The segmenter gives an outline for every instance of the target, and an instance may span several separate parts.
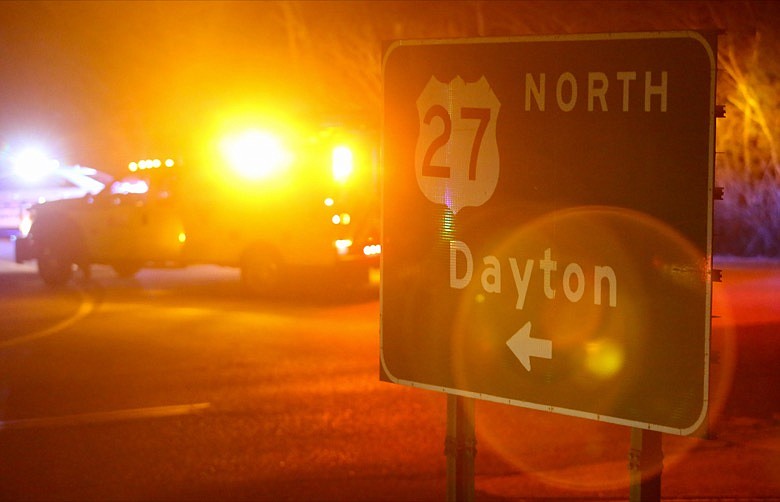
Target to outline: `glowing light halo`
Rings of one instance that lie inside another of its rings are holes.
[[[553,301],[541,299],[519,311],[505,310],[513,320],[498,319],[488,306],[504,296],[513,298],[511,274],[501,272],[509,281],[502,294],[494,295],[484,292],[476,268],[471,284],[463,291],[452,333],[452,357],[454,388],[470,391],[475,388],[463,366],[467,354],[486,351],[485,360],[497,360],[486,352],[505,349],[485,340],[499,328],[509,339],[512,325],[519,327],[532,315],[535,320],[534,327],[554,338],[553,354],[569,353],[580,344],[582,357],[565,378],[576,386],[587,373],[606,383],[598,396],[602,403],[616,403],[631,390],[624,371],[628,351],[635,353],[631,361],[642,363],[636,355],[649,341],[650,333],[643,333],[629,344],[623,339],[637,321],[652,315],[646,300],[647,289],[642,279],[643,269],[650,265],[668,281],[684,288],[709,280],[709,264],[698,249],[677,231],[651,216],[628,209],[589,205],[545,214],[512,232],[488,251],[481,251],[480,255],[517,256],[518,261],[541,258],[541,251],[550,247],[558,264],[557,295],[563,296],[561,281],[563,269],[569,262],[578,262],[585,271],[602,261],[615,266],[618,277],[618,306],[624,314],[605,316],[605,307],[595,308],[592,301],[585,301],[591,290],[587,289],[580,303],[571,303],[560,297]],[[476,425],[479,439],[513,465],[548,484],[583,490],[623,488],[629,481],[625,460],[629,447],[629,429],[591,420],[571,421],[570,417],[542,415],[484,403],[498,418],[480,411]],[[522,443],[529,433],[539,439],[540,431],[527,425],[518,425],[505,418],[514,414],[521,419],[559,424],[563,432],[550,430],[551,448],[560,448],[560,439],[566,438],[576,444],[565,447],[569,451],[593,451],[593,462],[600,464],[595,474],[587,469],[578,472],[575,468],[535,464],[536,453],[523,456]],[[647,247],[657,247],[654,262],[634,264],[637,243],[624,244],[627,232],[629,238],[645,234]],[[726,370],[716,396],[709,394],[710,422],[721,410],[733,372]],[[675,445],[666,455],[666,468],[681,460],[696,443],[688,438],[674,438]],[[580,434],[565,435],[575,424],[586,429],[604,431],[605,440]],[[522,367],[511,369],[490,367],[487,372],[525,371]],[[605,445],[619,454],[619,460],[611,459]],[[529,295],[539,279],[538,274],[529,285]],[[706,367],[705,381],[709,380],[709,371]]]
[[[349,147],[341,145],[334,148],[332,152],[332,171],[333,179],[337,182],[342,183],[346,182],[353,172],[354,166],[353,152]]]
[[[624,331],[628,320],[647,315],[640,311],[642,304],[632,301],[631,296],[641,296],[645,292],[637,274],[625,270],[618,281],[618,294],[624,301],[619,304],[622,315],[607,317],[609,306],[593,307],[592,278],[586,278],[586,291],[582,299],[575,303],[565,299],[562,284],[564,268],[569,263],[578,263],[591,277],[594,265],[614,263],[625,259],[623,248],[620,244],[620,235],[599,221],[587,221],[597,214],[602,215],[610,209],[599,207],[585,207],[553,212],[536,219],[510,233],[488,253],[503,258],[502,268],[510,268],[504,257],[516,257],[522,269],[525,259],[534,259],[534,268],[528,293],[535,296],[521,311],[514,308],[515,293],[510,274],[504,270],[504,292],[499,295],[484,293],[477,273],[464,293],[456,318],[453,349],[453,360],[456,365],[467,359],[466,355],[476,350],[506,350],[504,346],[469,344],[468,325],[474,325],[489,332],[503,331],[508,339],[527,319],[534,318],[534,333],[556,333],[554,352],[566,352],[579,348],[581,358],[586,357],[587,345],[597,334]],[[556,285],[556,299],[541,298],[538,291],[540,276],[538,262],[548,247],[558,264],[557,276],[561,279]],[[491,313],[490,305],[496,301],[508,303],[504,311],[510,313],[512,320],[498,319]],[[472,383],[467,381],[466,368],[455,368],[454,373],[458,388],[473,388]],[[600,260],[601,251],[592,245],[596,235],[612,249],[611,255]],[[601,393],[600,400],[618,399],[618,389]],[[578,381],[581,374],[572,369],[568,378]],[[518,368],[512,367],[501,370],[513,373]],[[599,341],[609,340],[609,336],[601,335]],[[586,239],[576,239],[584,235]]]
[[[224,138],[221,144],[222,151],[230,166],[241,176],[251,180],[256,180],[268,177],[288,167],[291,161],[291,154],[287,151],[279,137],[266,131],[252,129],[235,136]]]
[[[15,175],[28,182],[36,182],[51,174],[55,170],[59,167],[59,161],[50,158],[47,154],[40,150],[31,147],[23,150],[12,158],[12,164]]]

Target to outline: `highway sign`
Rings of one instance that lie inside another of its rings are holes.
[[[708,398],[716,51],[716,36],[694,31],[396,42],[387,48],[384,61],[383,210],[383,251],[381,307],[381,374],[385,381],[675,434],[691,434],[705,422]]]

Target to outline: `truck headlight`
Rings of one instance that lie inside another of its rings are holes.
[[[349,239],[340,239],[336,240],[334,244],[336,248],[339,255],[344,255],[348,253],[350,248],[354,242]]]
[[[364,245],[363,252],[365,256],[375,256],[381,254],[381,245],[379,244],[370,244],[365,246]]]

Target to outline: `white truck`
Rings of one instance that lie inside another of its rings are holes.
[[[92,264],[110,265],[120,276],[132,276],[142,268],[213,264],[241,268],[242,283],[250,293],[272,292],[296,272],[320,271],[333,272],[336,278],[378,282],[379,255],[378,170],[371,136],[337,128],[324,128],[283,138],[255,129],[221,142],[219,155],[202,157],[200,163],[150,159],[129,163],[130,174],[96,195],[41,204],[32,207],[33,220],[29,235],[16,241],[16,261],[37,260],[39,275],[48,285],[59,286],[70,280],[77,266],[88,274]]]

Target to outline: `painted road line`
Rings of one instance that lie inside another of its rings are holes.
[[[0,421],[0,430],[16,430],[45,428],[66,427],[97,424],[133,420],[169,417],[201,413],[210,408],[211,403],[194,403],[196,404],[174,405],[116,410],[61,416],[34,418],[4,421]]]
[[[61,321],[50,327],[31,333],[7,340],[0,341],[0,349],[12,347],[50,336],[58,333],[68,328],[91,313],[95,307],[95,303],[92,298],[81,290],[77,290],[81,296],[81,301],[78,310],[70,317]]]

